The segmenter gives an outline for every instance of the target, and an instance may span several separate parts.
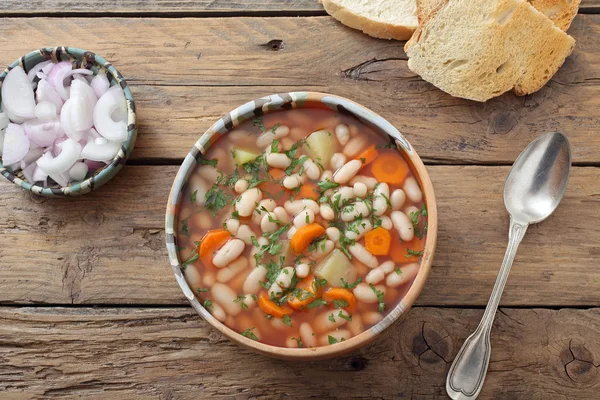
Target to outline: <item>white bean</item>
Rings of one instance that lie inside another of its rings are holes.
[[[381,225],[384,229],[389,230],[390,230],[393,228],[393,224],[389,216],[382,216],[381,219]]]
[[[211,306],[209,311],[211,315],[221,322],[225,322],[227,318],[227,316],[224,309],[218,304],[213,302],[212,307]]]
[[[293,222],[293,223],[296,228],[300,228],[313,222],[315,218],[315,214],[312,210],[308,209],[304,209],[306,210],[303,210],[294,217]]]
[[[351,199],[355,197],[354,189],[351,187],[346,186],[342,186],[338,188],[331,194],[330,198],[331,196],[332,201],[337,201],[340,206],[347,202]],[[337,200],[338,196],[339,194],[339,201]]]
[[[225,283],[229,281],[235,277],[239,272],[247,268],[249,264],[248,258],[244,257],[239,257],[228,265],[228,266],[221,269],[217,272],[216,278],[218,282]]]
[[[283,322],[282,319],[276,318],[271,318],[271,326],[276,329],[278,330],[287,331],[285,330],[290,330],[290,327]]]
[[[390,260],[383,263],[379,266],[368,273],[365,279],[365,283],[377,284],[384,280],[386,274],[387,274],[394,270],[395,266],[394,262]]]
[[[408,199],[415,203],[418,203],[422,201],[422,193],[420,188],[415,178],[413,177],[409,177],[404,181],[403,189]]]
[[[314,331],[309,323],[305,322],[300,325],[299,330],[300,336],[302,340],[302,341],[306,347],[315,347],[317,344],[316,337]]]
[[[298,341],[299,338],[296,337],[292,335],[293,336],[288,336],[285,343],[286,347],[291,348],[299,348],[300,343]]]
[[[321,181],[331,180],[333,176],[333,172],[329,170],[325,170],[321,175],[320,180]]]
[[[406,242],[413,240],[414,236],[414,229],[411,220],[401,211],[393,211],[390,216],[394,226],[399,234],[401,239]]]
[[[274,168],[285,169],[290,166],[290,165],[292,161],[286,154],[282,153],[272,153],[267,156],[267,164],[272,167]]]
[[[212,300],[217,303],[226,311],[226,313],[232,316],[239,314],[242,310],[241,304],[239,302],[235,302],[238,296],[230,287],[224,284],[220,283],[215,283],[211,288],[210,292]]]
[[[281,125],[275,130],[270,129],[266,132],[262,133],[257,139],[256,144],[258,147],[263,148],[271,145],[273,140],[280,139],[288,135],[290,131],[289,127]]]
[[[329,239],[334,242],[337,243],[339,240],[341,234],[339,229],[334,227],[330,227],[326,229],[326,234],[328,238]]]
[[[352,337],[352,335],[349,330],[344,329],[340,330],[336,330],[325,334],[319,337],[319,344],[322,346],[326,346],[331,344],[329,341],[331,336],[336,341],[333,343],[339,343]]]
[[[257,241],[260,246],[264,246],[268,244],[269,242],[269,241],[266,237],[262,236],[258,238]]]
[[[364,183],[360,182],[356,182],[353,184],[354,194],[358,197],[363,198],[367,195],[368,191],[367,187]]]
[[[341,216],[342,220],[348,222],[353,220],[359,217],[366,217],[370,215],[370,211],[368,207],[364,202],[359,200],[359,201],[344,207],[341,211]]]
[[[195,291],[202,286],[202,278],[199,273],[196,267],[192,264],[186,266],[183,272],[185,278],[192,291],[196,292]]]
[[[357,155],[366,147],[368,140],[366,136],[357,136],[348,141],[346,145],[343,150],[344,154],[349,158],[353,158]]]
[[[276,222],[277,218],[275,214],[270,212],[266,212],[263,216],[260,223],[260,226],[263,233],[271,233],[275,231],[276,231],[278,226]]]
[[[357,299],[362,302],[370,304],[377,303],[379,301],[376,294],[368,283],[361,283],[353,289],[353,293]],[[383,292],[385,291],[385,287],[381,285],[375,287],[375,289]]]
[[[257,236],[254,232],[249,226],[245,225],[240,225],[237,232],[236,237],[239,239],[243,240],[245,244],[249,245],[253,243],[252,242],[251,238],[252,236],[257,237]]]
[[[302,177],[301,177],[297,174],[292,174],[292,175],[285,177],[283,181],[283,185],[285,188],[290,190],[298,187],[303,184]]]
[[[340,124],[336,126],[335,131],[336,136],[341,145],[343,146],[347,144],[350,138],[350,134],[348,126],[344,124]]]
[[[314,319],[313,328],[314,326],[315,331],[324,332],[331,331],[345,324],[347,320],[339,316],[339,313],[349,319],[350,315],[346,310],[342,309],[336,309],[323,312],[317,315]]]
[[[289,222],[290,218],[284,207],[278,206],[273,211],[276,217],[276,219],[286,224]]]
[[[302,199],[300,200],[294,200],[293,202],[287,201],[284,203],[284,207],[287,212],[292,215],[296,215],[297,214],[304,209],[310,209],[314,214],[319,213],[319,206],[314,200],[310,199]]]
[[[352,222],[346,231],[345,236],[349,239],[358,240],[364,236],[365,234],[373,229],[373,225],[371,221],[366,218],[365,218]]]
[[[245,179],[242,178],[235,183],[234,188],[235,192],[239,194],[243,193],[244,192],[248,189],[249,185],[249,182]]]
[[[396,272],[392,272],[387,276],[386,281],[386,285],[390,287],[397,287],[406,283],[412,280],[417,274],[419,270],[419,263],[413,263],[408,265],[407,265],[400,268],[400,275]]]
[[[289,137],[285,137],[280,140],[281,147],[282,145],[282,150],[287,151],[291,149],[296,142],[291,138]]]
[[[312,161],[313,160],[309,158],[303,163],[304,169],[304,170],[309,179],[313,180],[317,180],[321,174],[320,169],[317,164]]]
[[[376,268],[379,264],[377,258],[372,254],[363,246],[359,243],[356,243],[348,248],[352,256],[356,257],[356,259],[370,268]]]
[[[365,184],[368,190],[373,190],[378,182],[376,178],[361,175],[357,175],[350,180],[350,184],[354,185],[358,182]]]
[[[275,282],[282,288],[287,289],[291,286],[292,281],[295,271],[296,270],[292,267],[284,267],[280,272],[277,277]]]
[[[213,261],[214,266],[218,268],[222,268],[228,265],[234,260],[241,255],[245,247],[245,243],[241,240],[236,238],[230,240],[226,243],[218,250],[214,256]]]
[[[335,217],[335,213],[332,207],[327,204],[321,204],[320,207],[320,214],[322,218],[329,221],[334,219]]]
[[[250,310],[251,309],[256,305],[256,301],[252,295],[247,295],[249,294],[245,295],[242,301],[246,306],[246,309]]]
[[[383,318],[382,314],[376,311],[372,311],[363,314],[363,320],[365,324],[370,325],[375,325],[380,322]]]
[[[392,206],[392,210],[400,210],[403,206],[405,202],[406,198],[406,196],[403,190],[401,189],[396,189],[391,193],[390,200]]]
[[[256,206],[253,212],[252,219],[256,224],[260,224],[265,212],[271,212],[276,208],[276,204],[275,200],[271,199],[262,199]]]
[[[347,327],[350,331],[353,336],[355,336],[365,331],[365,328],[362,322],[362,319],[360,314],[356,313],[352,315],[352,320],[348,322]]]
[[[388,210],[389,192],[389,187],[387,183],[380,183],[375,187],[373,201],[373,213],[377,216],[381,216]]]
[[[326,240],[324,244],[323,243],[319,243],[313,251],[309,251],[308,254],[311,259],[315,260],[319,260],[323,258],[329,254],[335,248],[335,244],[334,242],[330,240]]]
[[[268,291],[270,298],[277,298],[282,296],[283,294],[283,290],[280,285],[276,282],[273,282]]]
[[[334,153],[332,157],[330,163],[331,167],[335,170],[337,170],[343,166],[345,164],[347,160],[346,156],[342,153]]]
[[[203,278],[202,276],[202,281],[205,286],[210,287],[216,282],[216,277],[213,271],[204,271]]]
[[[272,145],[266,147],[265,151],[265,155],[268,157],[269,154],[276,153],[280,153],[283,148],[282,141],[284,140],[279,140],[276,146],[276,149],[272,149]]]
[[[195,204],[200,205],[204,205],[206,200],[206,194],[211,186],[205,182],[200,176],[196,175],[192,175],[189,180],[189,190],[192,195],[195,193]]]
[[[215,167],[211,165],[203,165],[198,168],[197,172],[205,181],[210,182],[216,182],[220,174],[218,170]]]
[[[403,211],[409,218],[411,218],[413,213],[417,213],[417,215],[419,215],[421,214],[421,210],[416,207],[411,205],[411,206],[406,207]]]
[[[291,226],[287,232],[287,235],[286,235],[288,239],[291,239],[294,235],[296,233],[297,229],[295,226]]]
[[[304,278],[310,274],[310,268],[309,264],[303,263],[296,265],[296,276],[299,278]]]
[[[253,213],[255,206],[262,198],[262,192],[257,188],[254,188],[247,190],[240,195],[235,203],[235,207],[241,217],[248,217]]]
[[[355,176],[362,166],[362,162],[359,160],[351,160],[345,164],[334,173],[333,178],[334,182],[341,184],[348,182],[351,178]]]
[[[238,219],[232,218],[228,218],[225,222],[225,227],[232,235],[236,235],[240,226],[240,223]]]
[[[260,291],[262,287],[259,282],[263,281],[266,277],[267,273],[267,269],[263,266],[259,265],[251,271],[247,277],[243,285],[243,290],[245,293],[256,294]]]

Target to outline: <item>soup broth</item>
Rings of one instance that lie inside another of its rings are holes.
[[[184,190],[178,219],[177,242],[184,276],[204,307],[217,319],[246,337],[271,345],[285,347],[315,347],[335,344],[356,336],[379,322],[405,295],[418,272],[427,233],[427,212],[421,189],[407,162],[387,136],[373,130],[354,117],[329,110],[309,108],[274,112],[243,123],[216,141],[198,163]]]

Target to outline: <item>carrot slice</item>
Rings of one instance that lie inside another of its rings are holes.
[[[400,154],[390,151],[383,152],[373,161],[371,166],[372,172],[376,179],[380,182],[384,182],[390,184],[401,184],[405,179],[409,172],[409,167],[407,163]]]
[[[365,248],[374,255],[386,255],[389,253],[391,242],[391,234],[387,230],[382,227],[379,227],[372,230],[365,234]]]
[[[371,163],[379,156],[379,152],[377,150],[375,145],[373,145],[369,147],[363,152],[355,158],[359,160],[363,163],[363,167]]]
[[[297,196],[293,196],[296,198],[301,199],[312,199],[317,200],[318,198],[318,193],[317,186],[314,184],[310,183],[306,183],[301,186]]]
[[[305,250],[314,239],[325,234],[325,230],[322,226],[317,223],[311,223],[298,229],[294,234],[291,239],[290,244],[292,248],[296,253],[300,253]]]
[[[283,318],[284,315],[289,315],[293,313],[292,309],[288,307],[282,307],[278,305],[269,299],[267,295],[263,293],[259,296],[258,301],[258,305],[262,311],[273,316],[277,318]]]
[[[257,186],[263,192],[265,192],[271,195],[281,192],[282,188],[280,184],[274,181],[279,181],[286,176],[285,172],[283,170],[274,168],[270,168],[268,171],[269,176],[265,178],[261,178],[268,180],[265,182],[263,182]]]
[[[335,300],[345,300],[348,304],[348,309],[353,310],[356,304],[356,299],[353,293],[347,289],[339,288],[331,288],[325,292],[322,297],[324,300],[331,303]]]
[[[317,286],[314,276],[311,274],[306,277],[296,285],[296,288],[302,290],[300,297],[293,297],[288,299],[288,304],[293,308],[297,310],[305,309],[307,305],[314,301],[318,297],[320,289]]]
[[[217,229],[208,231],[201,240],[198,250],[199,257],[204,265],[209,266],[213,266],[212,261],[213,256],[215,251],[216,251],[222,246],[231,238],[231,234],[227,230],[223,229]]]
[[[402,242],[397,231],[394,229],[391,233],[391,238],[392,242],[389,255],[394,262],[399,263],[410,263],[419,262],[421,256],[416,254],[418,254],[424,250],[424,239],[415,238],[410,242]],[[411,252],[409,255],[409,248]]]

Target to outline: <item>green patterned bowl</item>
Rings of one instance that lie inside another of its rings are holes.
[[[137,136],[135,106],[132,94],[126,82],[118,70],[103,58],[90,51],[69,47],[58,47],[54,48],[44,48],[30,53],[13,62],[9,67],[0,74],[0,88],[9,70],[19,65],[27,72],[38,63],[50,60],[55,62],[66,61],[72,62],[74,68],[86,68],[91,70],[95,73],[103,68],[111,82],[111,86],[118,84],[123,88],[126,100],[128,119],[127,128],[128,132],[126,141],[122,145],[120,150],[111,163],[95,171],[93,175],[80,182],[73,182],[64,187],[56,185],[49,187],[43,187],[27,181],[20,171],[15,174],[11,172],[3,165],[0,156],[0,173],[7,179],[19,187],[39,195],[51,197],[80,195],[88,193],[99,188],[112,178],[122,168],[133,149]]]

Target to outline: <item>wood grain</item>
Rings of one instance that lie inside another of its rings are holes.
[[[132,84],[139,117],[140,134],[133,158],[138,160],[157,159],[181,159],[202,132],[219,117],[242,103],[267,94],[293,90],[314,90],[343,95],[366,105],[387,118],[402,131],[426,160],[437,163],[510,164],[524,146],[540,134],[553,130],[564,131],[572,141],[574,161],[579,164],[600,164],[598,153],[600,145],[598,106],[600,87],[597,83],[600,72],[600,15],[580,15],[575,20],[571,32],[578,42],[575,52],[549,84],[534,95],[523,97],[507,94],[483,104],[453,98],[421,80],[407,69],[405,55],[400,43],[373,39],[341,25],[329,17],[299,18],[198,18],[174,19],[138,18],[44,18],[6,19],[0,26],[0,64],[5,64],[42,45],[69,45],[92,50],[112,61]]]
[[[42,199],[2,181],[0,185],[0,204],[4,217],[0,219],[0,303],[97,304],[187,304],[173,278],[164,247],[164,208],[177,166],[127,166],[116,178],[99,191],[74,199]],[[429,166],[429,171],[435,188],[440,216],[438,246],[431,275],[418,301],[420,305],[482,306],[486,303],[505,250],[507,241],[508,217],[503,205],[501,193],[509,167],[483,167]],[[541,224],[531,227],[519,249],[502,301],[503,306],[600,306],[600,271],[597,267],[600,245],[600,228],[596,222],[600,211],[600,169],[593,167],[574,167],[565,199],[553,216]]]
[[[172,399],[224,398],[247,399],[265,398],[318,399],[446,399],[444,386],[447,371],[462,342],[475,327],[482,314],[482,310],[462,309],[415,308],[381,340],[348,356],[334,360],[306,363],[288,363],[253,354],[232,344],[186,308],[146,309],[124,309],[0,308],[0,390],[3,398],[37,397],[42,398],[149,398]],[[600,363],[600,310],[500,309],[492,334],[492,356],[481,399],[596,399],[600,383],[598,367]]]
[[[75,14],[84,13],[88,15],[99,14],[103,15],[112,14],[138,13],[162,15],[177,14],[219,13],[235,15],[242,13],[252,13],[259,14],[272,13],[325,12],[317,0],[239,0],[235,1],[223,0],[156,0],[139,2],[139,0],[99,0],[92,2],[77,0],[36,0],[32,1],[10,0],[4,0],[0,5],[0,11],[6,14],[28,14],[32,15],[41,14]],[[599,0],[582,0],[580,7],[581,12],[596,11],[600,5]]]

